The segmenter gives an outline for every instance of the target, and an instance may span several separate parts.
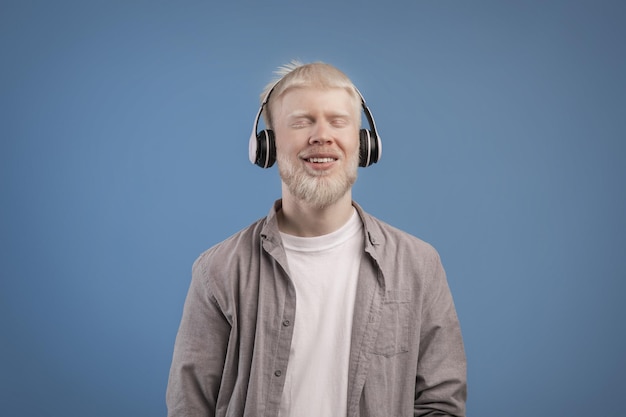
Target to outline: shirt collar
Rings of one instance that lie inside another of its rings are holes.
[[[379,227],[373,220],[372,216],[365,212],[358,203],[352,201],[352,204],[355,208],[364,226],[365,246],[366,251],[371,253],[371,255],[376,259],[375,252],[369,250],[383,243],[382,234]],[[277,244],[281,241],[278,225],[277,214],[282,207],[282,199],[278,199],[274,203],[269,212],[265,220],[265,222],[261,230],[261,235],[263,239]]]
[[[278,226],[277,213],[282,208],[282,200],[280,199],[275,201],[267,216],[261,230],[260,235],[264,250],[271,256],[288,272],[288,264]],[[379,246],[384,244],[384,234],[379,224],[375,221],[374,217],[366,213],[354,200],[352,204],[355,208],[363,224],[364,236],[364,250],[376,264],[379,272],[378,279],[380,284],[384,286],[384,275],[382,271],[381,259],[379,255],[380,250]]]

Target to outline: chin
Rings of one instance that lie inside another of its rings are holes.
[[[317,208],[326,208],[336,203],[343,198],[355,182],[357,177],[358,158],[352,158],[349,165],[338,170],[311,170],[299,165],[295,164],[291,161],[279,155],[277,159],[279,172],[281,178],[291,195],[297,199]]]
[[[318,175],[314,177],[310,176],[302,176],[297,175],[289,177],[290,176],[282,177],[290,193],[296,198],[312,206],[319,208],[326,208],[336,203],[346,195],[356,180],[356,175],[352,176],[343,175],[339,177],[332,178],[331,176],[327,175],[322,176]]]

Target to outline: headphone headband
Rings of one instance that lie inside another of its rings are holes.
[[[258,129],[258,124],[263,110],[268,101],[271,94],[276,86],[280,80],[273,84],[265,96],[256,115],[251,135],[249,139],[249,159],[251,163],[258,165],[264,168],[268,168],[273,165],[273,161],[268,160],[270,156],[269,151],[265,157],[266,158],[261,158],[261,161],[258,159],[263,155],[258,155],[259,151],[258,140],[258,136],[267,131],[264,131],[260,133],[257,133]],[[261,164],[258,162],[264,162]]]

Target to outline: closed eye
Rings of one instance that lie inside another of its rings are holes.
[[[298,119],[300,120],[296,120],[291,123],[290,126],[294,128],[301,128],[306,127],[311,125],[311,121],[306,119]]]
[[[344,127],[348,125],[349,124],[348,120],[347,120],[343,118],[338,118],[331,120],[331,125],[335,127]]]

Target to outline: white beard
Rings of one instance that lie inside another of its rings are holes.
[[[277,160],[280,175],[282,180],[291,194],[296,198],[309,204],[317,208],[325,208],[335,203],[348,192],[357,179],[357,173],[359,158],[358,151],[354,155],[347,160],[347,165],[339,172],[328,173],[324,172],[311,172],[304,167],[301,163],[293,163],[288,157],[278,153]]]

